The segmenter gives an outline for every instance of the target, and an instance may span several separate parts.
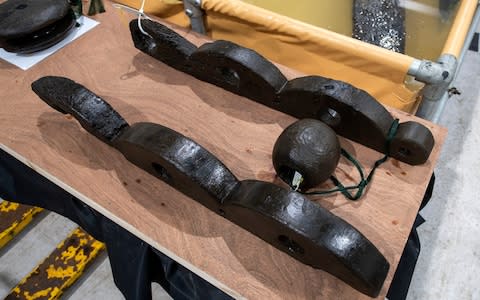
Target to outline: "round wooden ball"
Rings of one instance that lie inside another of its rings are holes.
[[[334,131],[328,126],[322,122],[314,119],[302,119],[290,125],[281,133],[276,142],[273,149],[272,158],[274,167],[279,177],[291,186],[295,172],[301,173],[303,181],[300,185],[300,189],[305,190],[315,186],[327,180],[334,171],[339,161],[341,149],[338,138]]]

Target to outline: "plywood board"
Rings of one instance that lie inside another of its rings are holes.
[[[108,101],[130,124],[141,121],[161,123],[195,140],[220,158],[239,179],[254,178],[278,183],[271,161],[271,153],[276,137],[295,119],[177,71],[133,48],[126,20],[107,4],[108,12],[95,18],[102,23],[84,36],[26,72],[0,61],[0,127],[0,144],[11,153],[100,212],[236,298],[265,299],[282,298],[363,299],[368,298],[329,274],[305,265],[269,245],[253,235],[210,211],[127,161],[122,155],[83,130],[75,119],[52,110],[31,91],[30,83],[42,76],[53,75],[68,77],[84,85]],[[355,226],[375,244],[391,263],[391,269],[379,299],[384,297],[399,260],[447,131],[425,121],[435,136],[436,144],[429,161],[424,165],[414,167],[391,159],[379,168],[365,197],[357,202],[351,202],[338,195],[315,199],[322,205]],[[371,166],[382,154],[342,138],[342,146],[353,153],[364,166]],[[347,183],[355,181],[357,176],[354,167],[342,160],[335,174]],[[206,41],[192,32],[182,31],[183,35],[199,45]],[[302,75],[292,70],[281,68],[289,79]],[[403,120],[416,118],[393,110],[394,115]]]

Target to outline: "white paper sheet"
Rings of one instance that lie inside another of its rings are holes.
[[[66,45],[67,45],[99,24],[99,22],[89,18],[82,16],[76,21],[82,26],[78,27],[74,27],[68,35],[60,42],[56,44],[49,48],[42,51],[30,54],[19,54],[7,52],[2,48],[0,48],[0,58],[9,62],[15,65],[24,70],[28,69],[54,53]]]

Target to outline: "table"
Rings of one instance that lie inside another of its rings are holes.
[[[369,298],[329,274],[302,264],[246,231],[215,214],[127,161],[120,153],[85,132],[72,117],[59,114],[42,102],[30,89],[30,83],[42,76],[53,75],[68,77],[84,85],[108,101],[130,124],[141,121],[158,123],[171,128],[193,139],[213,153],[240,179],[254,178],[281,184],[274,171],[271,161],[271,151],[276,138],[295,119],[201,81],[168,67],[134,48],[128,28],[128,18],[107,5],[108,12],[95,18],[102,24],[44,61],[25,72],[5,62],[0,62],[0,98],[2,102],[0,113],[0,143],[2,148],[95,210],[233,297],[257,299],[288,298],[314,298],[363,299]],[[402,120],[414,119],[427,125],[434,135],[436,143],[428,162],[415,167],[391,159],[379,168],[365,197],[356,203],[337,195],[316,199],[320,204],[356,227],[377,246],[392,266],[379,298],[385,297],[446,135],[445,129],[402,112],[391,110],[392,114]],[[364,166],[371,166],[382,154],[342,138],[341,145],[355,155]],[[356,180],[353,166],[342,159],[335,174],[347,183]],[[206,41],[202,36],[176,28],[186,37],[197,45]],[[281,66],[288,79],[303,75]]]

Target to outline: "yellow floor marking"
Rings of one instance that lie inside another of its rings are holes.
[[[7,201],[0,202],[0,249],[6,245],[9,242],[30,223],[36,215],[42,211],[41,208],[24,205],[19,204]]]
[[[51,300],[56,299],[81,276],[88,264],[92,262],[104,248],[104,244],[96,240],[80,228],[76,228],[65,240],[61,242],[53,252],[12,290],[5,300],[19,299],[32,300],[46,299]]]

